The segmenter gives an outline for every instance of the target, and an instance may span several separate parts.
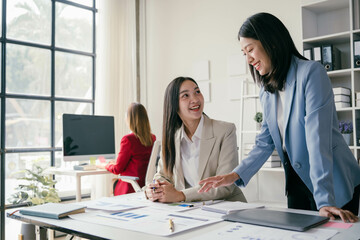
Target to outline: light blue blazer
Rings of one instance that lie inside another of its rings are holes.
[[[318,209],[325,206],[333,206],[342,207],[352,199],[354,187],[360,184],[360,168],[357,162],[338,129],[338,122],[331,83],[323,66],[317,62],[302,60],[294,56],[286,78],[285,93],[284,122],[285,148],[288,154],[292,167],[313,194]],[[239,166],[233,170],[241,177],[235,184],[239,186],[246,186],[250,179],[261,167],[276,148],[283,163],[284,157],[281,138],[277,122],[277,102],[278,94],[266,92],[262,86],[260,90],[260,99],[263,110],[264,119],[261,131],[257,136],[255,145],[247,158],[242,160]]]

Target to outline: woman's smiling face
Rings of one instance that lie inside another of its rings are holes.
[[[187,80],[182,83],[182,84],[180,88],[179,99],[179,109],[178,113],[180,118],[185,122],[195,120],[199,120],[201,117],[203,112],[204,104],[204,99],[202,93],[201,93],[199,88],[193,81]]]
[[[253,66],[259,73],[259,74],[263,76],[269,73],[271,69],[271,61],[268,55],[262,45],[260,41],[255,39],[251,38],[240,37],[240,41],[241,49],[246,57],[247,62]]]

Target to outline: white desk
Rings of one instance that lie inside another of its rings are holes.
[[[50,168],[45,171],[45,174],[54,175],[61,175],[74,176],[76,179],[76,200],[77,202],[81,201],[81,177],[84,176],[94,175],[107,174],[112,174],[105,169],[101,169],[82,171],[69,169],[55,168]]]
[[[63,232],[73,235],[90,239],[111,239],[115,240],[122,239],[133,239],[162,240],[168,239],[177,240],[189,239],[195,237],[199,237],[207,232],[217,230],[232,223],[225,221],[197,228],[176,234],[169,237],[162,237],[113,227],[75,220],[70,218],[66,218],[59,220],[22,215],[18,212],[8,217],[25,222],[27,222],[38,226]],[[360,222],[356,222],[350,229],[335,229],[340,232],[334,236],[331,240],[358,240],[360,235]],[[287,209],[277,209],[275,210],[280,210],[300,213],[313,214],[317,215],[319,213],[310,211]]]

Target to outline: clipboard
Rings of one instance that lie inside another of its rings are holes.
[[[225,221],[238,222],[270,227],[278,228],[302,232],[314,227],[322,224],[327,222],[330,218],[316,215],[310,215],[297,213],[278,211],[274,210],[260,209],[246,209],[248,210],[243,210],[226,215],[222,217]]]

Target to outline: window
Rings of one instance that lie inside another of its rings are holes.
[[[24,175],[23,169],[29,169],[35,164],[45,167],[54,166],[60,167],[63,163],[62,158],[62,113],[90,114],[94,113],[95,71],[95,16],[97,11],[95,7],[95,0],[0,0],[0,34],[0,62],[1,66],[0,99],[1,168],[0,181],[1,197],[0,240],[5,239],[9,231],[5,226],[5,209],[13,206],[9,199],[15,188],[21,182],[18,178]],[[59,177],[57,186],[62,196],[66,196],[67,191],[66,186],[76,184],[69,184],[70,179]]]

